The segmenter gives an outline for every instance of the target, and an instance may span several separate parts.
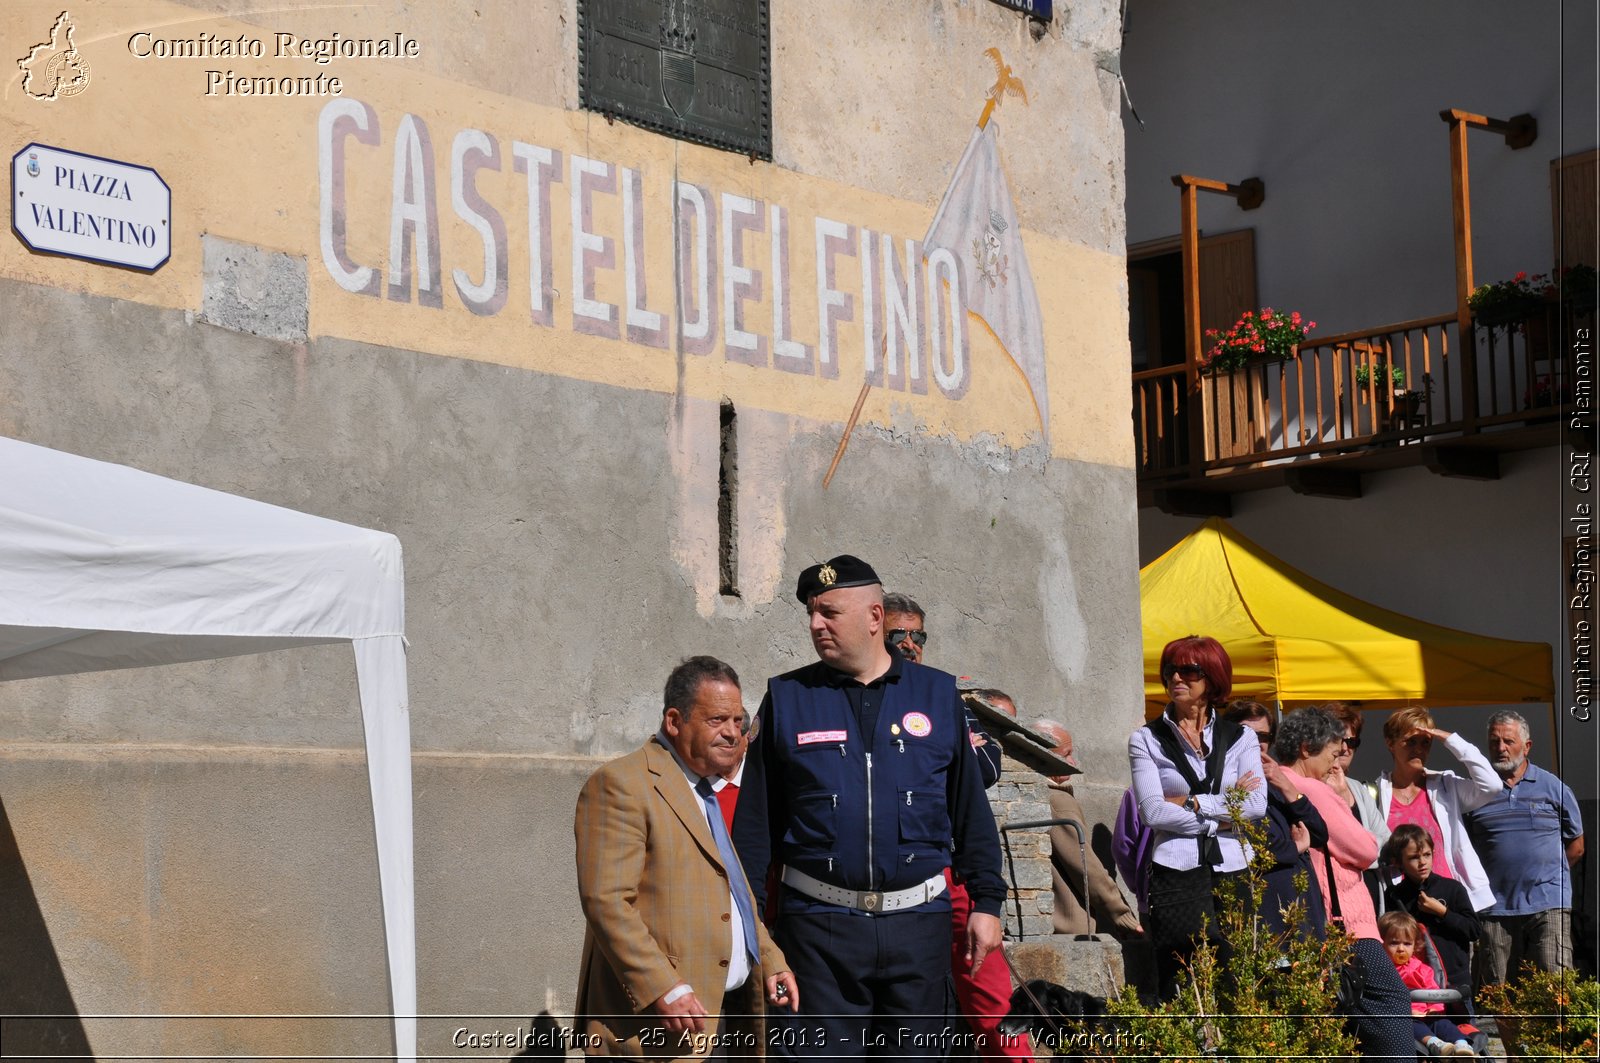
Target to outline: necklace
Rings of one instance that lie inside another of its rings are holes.
[[[1204,710],[1192,720],[1186,719],[1179,721],[1176,729],[1185,742],[1197,753],[1203,752],[1203,735],[1204,725],[1203,720]],[[1191,737],[1190,727],[1194,729]]]
[[[1402,804],[1409,805],[1417,798],[1421,791],[1420,787],[1412,786],[1410,787],[1395,787],[1392,791],[1392,799]]]

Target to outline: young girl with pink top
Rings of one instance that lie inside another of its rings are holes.
[[[1411,989],[1439,989],[1432,968],[1415,954],[1421,932],[1415,918],[1403,912],[1392,911],[1379,918],[1378,925],[1384,947],[1404,984]],[[1477,1057],[1463,1032],[1452,1022],[1443,1016],[1443,1003],[1412,1002],[1411,1007],[1415,1035],[1433,1056]]]

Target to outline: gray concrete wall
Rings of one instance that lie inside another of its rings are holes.
[[[1028,712],[1098,713],[1121,701],[1138,666],[1127,604],[1137,585],[1131,478],[1122,470],[930,440],[891,428],[860,431],[827,494],[818,488],[840,429],[754,411],[740,414],[741,462],[759,463],[770,508],[744,515],[755,528],[781,526],[783,564],[767,601],[719,600],[708,618],[670,556],[680,481],[671,464],[673,397],[572,382],[477,363],[333,341],[283,345],[152,310],[6,283],[1,341],[9,351],[72,350],[72,358],[10,358],[0,370],[7,430],[24,439],[397,534],[406,547],[414,744],[420,749],[612,756],[633,748],[655,727],[665,670],[691,652],[718,653],[743,670],[752,706],[765,676],[812,659],[802,608],[792,597],[792,578],[804,564],[848,549],[872,560],[891,587],[909,590],[930,609],[930,663],[1004,682]],[[202,712],[184,698],[133,698],[146,677],[123,672],[10,685],[12,739],[336,746],[360,742],[352,672],[344,652],[321,649],[163,669],[180,693],[219,703]],[[240,712],[230,702],[277,691],[284,705]],[[715,531],[714,491],[693,519]],[[1078,739],[1090,757],[1107,747],[1088,732]]]
[[[92,1053],[161,1056],[250,1054],[265,1045],[285,1055],[370,1054],[391,1042],[387,1018],[388,1004],[369,800],[360,750],[7,743],[0,750],[5,819],[21,861],[0,861],[6,1012],[85,1017],[5,1021],[6,1053],[22,1056],[54,1044],[86,1043]],[[505,1021],[473,1019],[473,1030],[509,1029],[543,1007],[565,1008],[582,935],[571,855],[571,808],[590,764],[572,759],[421,754],[414,759],[419,1001],[428,1018],[418,1026],[423,1055],[450,1055],[458,1015],[502,1015]],[[152,692],[165,686],[159,670],[142,676]],[[240,1016],[226,1020],[164,1018],[185,1014]]]
[[[582,927],[572,883],[571,801],[593,761],[632,749],[655,729],[664,672],[682,655],[710,651],[736,664],[753,711],[764,677],[810,659],[802,611],[787,588],[763,605],[725,603],[727,615],[699,616],[693,591],[665,559],[676,489],[665,448],[673,399],[561,381],[474,363],[341,343],[281,344],[150,309],[0,281],[0,350],[77,352],[69,358],[8,358],[0,372],[7,431],[26,439],[399,534],[406,549],[416,813],[419,997],[424,1012],[525,1014],[570,1004]],[[86,1014],[165,1011],[382,1010],[383,963],[353,662],[345,647],[324,647],[203,663],[5,684],[4,800],[48,938],[22,944],[55,953],[76,1009]],[[787,568],[853,549],[928,605],[933,660],[1007,685],[1026,709],[1059,713],[1073,726],[1084,762],[1114,777],[1138,712],[1132,481],[1121,470],[963,449],[886,431],[860,432],[827,496],[815,489],[838,430],[756,417],[751,437],[777,449],[778,519],[788,531]],[[141,1028],[165,1052],[197,1033]],[[103,864],[109,878],[85,898],[72,882]],[[86,1021],[92,1046],[133,1035]],[[240,1050],[264,1030],[229,1028],[220,1041]],[[149,877],[183,878],[176,896]],[[1097,802],[1108,820],[1116,792]]]

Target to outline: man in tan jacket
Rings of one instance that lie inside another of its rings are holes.
[[[1051,828],[1054,905],[1053,928],[1055,934],[1082,935],[1105,931],[1119,938],[1142,933],[1141,923],[1095,853],[1087,847],[1089,824],[1071,788],[1069,775],[1049,779],[1051,819],[1072,819],[1084,833],[1082,839],[1072,827],[1058,826]],[[1056,721],[1040,720],[1032,728],[1055,742],[1053,751],[1076,767],[1071,733]]]
[[[676,667],[666,683],[661,731],[638,751],[601,766],[583,787],[576,806],[575,827],[579,895],[587,926],[578,990],[577,1023],[587,1053],[651,1059],[701,1058],[717,1048],[719,1055],[756,1056],[764,1054],[758,1017],[764,998],[775,1006],[798,1008],[800,988],[754,912],[752,895],[734,853],[710,783],[735,767],[743,748],[744,713],[737,676],[731,667],[711,657],[692,657]]]

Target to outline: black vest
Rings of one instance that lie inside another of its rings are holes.
[[[1213,743],[1205,764],[1205,778],[1196,777],[1186,750],[1181,747],[1173,726],[1164,714],[1144,725],[1188,785],[1191,794],[1220,794],[1223,771],[1227,753],[1242,735],[1244,728],[1242,724],[1217,717],[1212,723]],[[1222,862],[1222,854],[1215,834],[1207,834],[1197,838],[1200,862],[1203,866],[1214,866]]]

